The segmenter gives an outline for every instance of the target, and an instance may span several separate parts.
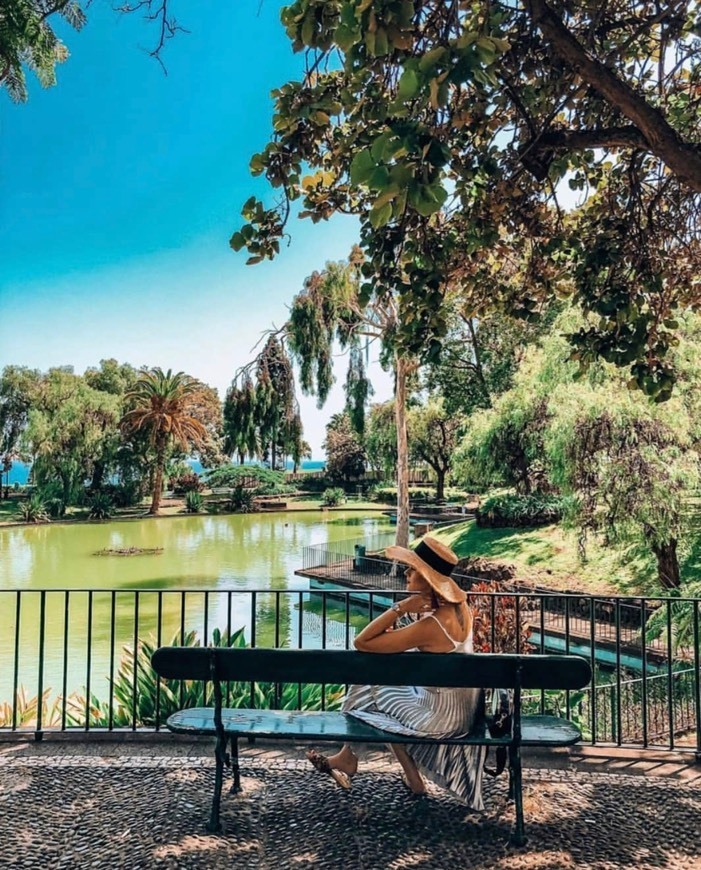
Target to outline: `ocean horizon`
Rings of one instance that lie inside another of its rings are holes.
[[[12,486],[16,483],[22,486],[27,484],[31,468],[31,464],[17,461],[13,463],[8,479],[7,473],[2,473],[2,486],[8,485]],[[300,469],[304,471],[321,471],[325,466],[325,460],[313,460],[305,460],[300,463]],[[195,472],[199,474],[206,473],[198,460],[186,460],[192,467]],[[286,470],[291,471],[295,465],[289,460],[286,465]],[[251,465],[258,465],[261,463],[245,463]],[[238,465],[238,463],[231,462],[232,465]]]

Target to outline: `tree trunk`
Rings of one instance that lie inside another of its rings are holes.
[[[408,548],[409,538],[409,493],[408,482],[409,476],[406,407],[406,398],[407,376],[409,369],[409,362],[398,354],[395,358],[396,375],[395,398],[395,418],[397,434],[397,512],[396,545]]]
[[[435,470],[437,479],[436,481],[436,498],[439,502],[444,499],[445,486],[446,472],[445,470],[434,467],[434,472]]]
[[[165,439],[158,441],[157,447],[156,462],[151,505],[148,513],[152,515],[158,515],[159,511],[163,483],[165,460]]]
[[[60,475],[62,483],[62,498],[64,506],[68,507],[72,492],[72,475],[68,473],[61,473]]]
[[[101,489],[105,468],[105,464],[101,461],[96,461],[94,465],[92,478],[90,486],[93,491]]]
[[[677,541],[674,537],[669,540],[659,545],[652,544],[652,549],[657,559],[658,571],[658,578],[661,585],[666,589],[677,589],[681,584],[679,563],[677,553]]]

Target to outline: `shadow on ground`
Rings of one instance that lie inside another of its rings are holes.
[[[526,772],[525,807],[529,844],[521,851],[508,844],[514,813],[505,800],[506,780],[486,783],[486,812],[470,813],[449,796],[434,787],[427,798],[413,798],[403,787],[395,768],[374,766],[355,778],[350,793],[337,788],[330,779],[308,770],[298,759],[277,758],[264,765],[258,755],[245,764],[243,797],[225,796],[222,815],[224,833],[212,836],[203,829],[209,810],[213,772],[211,761],[197,757],[110,759],[75,757],[56,764],[45,758],[17,758],[0,765],[0,834],[4,867],[93,868],[337,868],[341,870],[384,870],[388,868],[568,868],[698,868],[701,843],[698,820],[701,809],[701,790],[695,785],[659,778],[553,770]]]

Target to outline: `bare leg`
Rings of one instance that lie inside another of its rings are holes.
[[[403,770],[405,778],[405,782],[412,792],[416,794],[426,794],[426,786],[416,765],[404,748],[399,745],[393,744],[389,744],[390,748]]]

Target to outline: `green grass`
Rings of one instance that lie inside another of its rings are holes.
[[[636,589],[636,576],[646,571],[642,561],[628,558],[623,563],[623,554],[610,548],[604,548],[590,541],[587,548],[587,561],[583,564],[578,560],[576,535],[556,525],[533,528],[480,528],[472,521],[452,526],[444,531],[437,531],[436,535],[453,549],[460,558],[479,557],[515,564],[519,579],[556,589],[605,594],[615,594]]]
[[[19,519],[19,507],[18,509],[19,499],[13,498],[11,499],[4,499],[0,501],[0,521],[10,521]]]

